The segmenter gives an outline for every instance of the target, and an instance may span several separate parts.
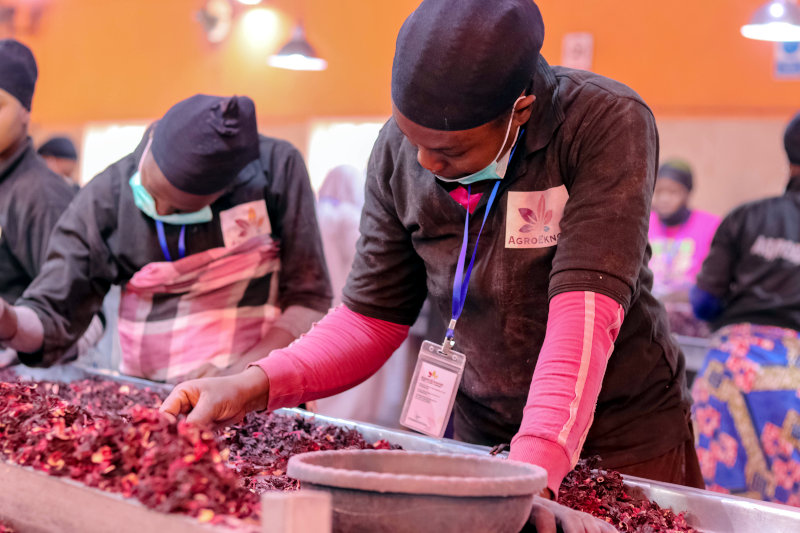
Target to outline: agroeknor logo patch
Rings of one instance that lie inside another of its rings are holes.
[[[560,224],[565,206],[569,196],[564,185],[543,191],[509,191],[508,196],[505,248],[543,248],[557,245],[561,234]]]

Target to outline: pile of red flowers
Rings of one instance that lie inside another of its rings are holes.
[[[250,413],[240,425],[226,429],[222,435],[182,422],[171,424],[160,417],[156,409],[164,399],[162,393],[101,379],[93,378],[70,383],[36,382],[0,383],[0,456],[14,463],[33,467],[55,476],[67,476],[90,486],[136,498],[149,507],[165,512],[180,512],[196,516],[203,521],[219,521],[222,514],[244,518],[258,515],[258,494],[270,490],[297,490],[300,482],[286,476],[286,466],[290,456],[309,451],[343,449],[398,449],[385,441],[369,444],[358,431],[314,422],[303,417],[266,413]],[[13,381],[15,376],[0,373],[0,380]]]
[[[286,476],[286,468],[289,458],[300,453],[323,450],[360,449],[399,449],[400,447],[381,440],[373,444],[368,443],[358,431],[324,424],[317,424],[307,419],[277,414],[260,414],[250,413],[241,424],[227,429],[223,435],[224,442],[230,451],[229,460],[243,477],[246,486],[259,493],[269,490],[291,490],[299,488],[299,482]]]
[[[93,487],[131,497],[158,511],[188,513],[204,521],[220,522],[223,516],[258,517],[258,493],[270,490],[296,490],[300,483],[284,474],[290,456],[309,451],[341,449],[398,449],[384,440],[370,445],[358,431],[314,422],[303,417],[266,413],[250,413],[242,423],[216,435],[212,430],[181,422],[173,424],[160,417],[156,409],[164,398],[160,393],[97,378],[65,384],[49,382],[27,383],[0,383],[0,456],[14,463],[30,466],[56,476],[67,476]],[[622,532],[673,533],[698,533],[686,523],[684,516],[628,493],[620,473],[598,469],[598,459],[582,460],[561,485],[558,502],[606,520]]]
[[[598,469],[599,458],[594,458],[580,461],[574,470],[566,476],[559,490],[558,503],[603,519],[615,526],[621,532],[672,533],[698,533],[697,530],[688,525],[682,513],[676,513],[669,509],[664,509],[645,498],[634,497],[627,491],[622,477],[618,472]]]
[[[166,396],[162,393],[154,391],[148,388],[141,388],[98,378],[93,378],[67,383],[40,381],[37,386],[45,393],[55,395],[72,405],[80,406],[93,414],[121,414],[134,406],[141,406],[153,408],[158,408]]]
[[[288,459],[296,454],[312,451],[342,449],[399,449],[383,440],[373,444],[368,443],[358,431],[324,424],[318,424],[302,417],[267,413],[249,413],[241,424],[226,429],[218,442],[223,454],[230,450],[229,463],[235,467],[245,487],[259,494],[268,490],[294,490],[299,488],[299,482],[285,475]],[[34,384],[43,392],[55,395],[72,405],[80,406],[93,415],[113,414],[127,419],[134,408],[145,406],[155,408],[160,406],[164,398],[164,394],[145,388],[141,388],[97,378],[93,378],[67,383],[41,381]]]
[[[227,515],[244,518],[257,514],[259,506],[258,496],[241,486],[239,476],[226,466],[226,455],[220,451],[214,434],[211,430],[181,422],[173,424],[163,419],[155,409],[135,405],[119,416],[108,414],[96,414],[39,389],[36,384],[0,383],[0,455],[12,463],[29,466],[55,476],[66,476],[90,486],[136,498],[147,506],[160,511],[186,513],[205,521],[218,521],[217,515]]]

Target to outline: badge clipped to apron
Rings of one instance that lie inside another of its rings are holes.
[[[482,223],[475,244],[470,262],[465,273],[465,266],[469,235],[469,209],[466,216],[464,235],[453,284],[452,317],[448,326],[444,341],[441,345],[428,341],[423,342],[399,423],[404,426],[419,432],[438,438],[443,436],[451,415],[466,362],[466,356],[454,350],[455,342],[455,327],[463,309],[481,234],[489,213],[496,197],[500,181],[495,183],[487,203]],[[468,187],[468,203],[472,188]]]

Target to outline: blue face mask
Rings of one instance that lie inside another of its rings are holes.
[[[145,214],[155,220],[174,225],[185,225],[205,223],[209,222],[214,218],[210,206],[206,206],[201,210],[191,213],[179,213],[167,215],[159,215],[157,212],[155,202],[153,198],[147,190],[141,183],[141,173],[138,171],[130,178],[129,183],[133,194],[135,205]]]
[[[512,109],[512,115],[508,125],[506,133],[499,152],[488,166],[479,171],[469,175],[458,178],[446,178],[436,175],[436,178],[444,182],[453,183],[458,183],[462,185],[467,185],[482,181],[503,179],[506,173],[512,151],[511,149],[501,158],[502,151],[505,146],[513,124],[513,110],[518,102],[524,98],[524,96],[516,100]],[[518,128],[515,137],[519,134],[519,126]]]

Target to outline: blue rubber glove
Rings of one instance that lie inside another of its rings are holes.
[[[696,286],[690,290],[690,301],[694,313],[697,318],[706,321],[711,321],[719,317],[724,310],[724,306],[721,300]]]

